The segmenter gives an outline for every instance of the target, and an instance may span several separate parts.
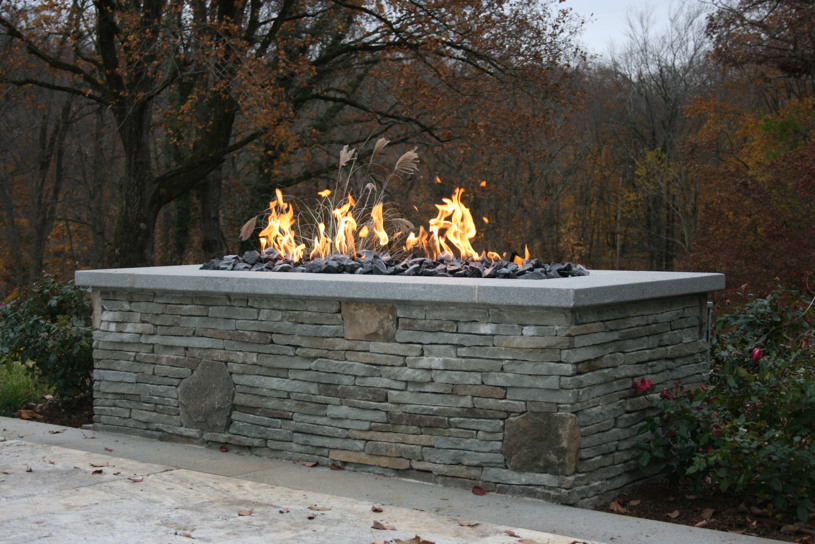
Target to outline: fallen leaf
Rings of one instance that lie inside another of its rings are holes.
[[[289,510],[288,508],[284,508],[284,509],[279,510],[279,513],[284,514],[289,512]]]
[[[54,430],[48,431],[50,435],[51,434],[57,434],[64,433],[66,429],[61,429],[63,430]]]
[[[238,512],[238,516],[250,516],[253,512],[253,510],[243,510],[245,511],[240,511]]]
[[[767,511],[763,509],[758,508],[754,506],[751,506],[750,509],[751,514],[756,515],[764,515],[764,516],[768,515]]]
[[[19,419],[28,420],[36,419],[40,417],[37,413],[31,410],[18,410],[14,417]]]
[[[311,520],[315,519],[316,515],[312,514],[307,516],[307,519]]]
[[[53,461],[48,461],[48,463],[53,465],[54,464],[56,463]]]
[[[668,514],[667,513],[667,517],[674,519],[680,515],[680,514],[679,510],[675,510],[675,511]]]
[[[480,525],[480,523],[478,522],[460,521],[457,523],[461,526],[466,527],[474,527]]]
[[[309,506],[308,509],[314,511],[328,511],[332,509],[329,507],[325,507],[319,506],[313,505],[315,506]]]
[[[635,500],[633,500],[629,501],[629,506],[638,506],[641,502],[640,498]]]
[[[222,445],[219,449],[220,452],[227,452],[228,450],[228,448],[227,447]]]
[[[486,492],[482,487],[478,486],[474,486],[472,489],[472,493],[479,496],[483,496],[487,493]]]
[[[710,508],[707,508],[702,511],[702,518],[705,520],[709,520],[712,516],[714,514],[715,510]]]
[[[407,540],[394,539],[394,544],[435,544],[434,542],[425,540],[417,534],[413,539]]]
[[[91,475],[102,474],[103,474],[103,469],[99,469],[92,471]]]
[[[95,439],[95,434],[90,436],[88,436],[83,433],[82,432],[84,440],[85,439]]]
[[[694,500],[698,498],[697,496],[693,495],[687,495],[686,494],[685,499],[690,500]]]
[[[334,470],[341,471],[345,470],[344,468],[339,466],[334,463],[333,462],[330,466],[330,470]]]
[[[703,528],[708,526],[709,525],[709,521],[707,520],[703,520],[698,522],[694,525],[694,527]]]
[[[375,520],[372,526],[371,527],[372,529],[381,530],[396,530],[395,526],[391,525],[384,525],[380,522]]]
[[[183,533],[175,533],[176,535],[181,536],[192,539],[194,539],[194,538],[190,533],[186,533],[182,532]]]
[[[579,541],[575,540],[569,543],[570,544],[589,544],[588,542],[584,541]]]
[[[742,529],[738,530],[727,530],[727,532],[732,533],[739,534],[743,534],[745,533],[745,529]]]
[[[26,469],[25,472],[33,472],[33,471],[29,465],[26,465]]]
[[[128,479],[133,482],[136,483],[142,482],[143,481],[143,477],[129,477]]]
[[[109,463],[101,464],[97,464],[91,463],[90,466],[96,468],[105,467],[109,466]]]
[[[785,526],[781,527],[780,532],[784,534],[793,534],[797,532],[798,532],[799,528],[793,525],[783,525]]]
[[[105,447],[104,450],[108,452],[112,452],[113,450],[110,448]]]
[[[371,544],[388,544],[388,541],[380,541],[373,539],[371,540]]]
[[[313,462],[299,461],[299,463],[307,467],[313,467],[319,464],[317,462]]]
[[[534,540],[528,539],[520,539],[518,542],[521,544],[543,544],[539,542]]]
[[[504,533],[512,537],[519,538],[520,538],[520,535],[511,530],[505,530]]]
[[[374,512],[380,513],[383,512],[383,509],[380,507],[373,505],[375,506],[372,506],[371,510]]]
[[[122,472],[118,471],[114,473],[112,474],[114,475],[120,475],[121,473]]]
[[[609,503],[609,509],[614,512],[621,514],[626,514],[630,512],[620,504],[617,500],[614,500]]]

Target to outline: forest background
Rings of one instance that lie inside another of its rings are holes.
[[[545,262],[575,261],[595,269],[696,270],[727,274],[725,301],[736,291],[767,292],[779,283],[805,289],[815,265],[815,3],[811,0],[722,0],[673,4],[668,29],[657,33],[647,13],[632,14],[627,42],[601,59],[590,57],[578,47],[582,21],[556,0],[525,1],[423,0],[0,0],[0,300],[47,274],[68,279],[76,269],[202,263],[211,258],[259,247],[256,237],[242,243],[238,233],[246,220],[262,212],[279,187],[305,210],[321,190],[334,185],[341,148],[348,144],[367,164],[380,137],[391,141],[368,170],[379,184],[402,153],[416,147],[421,160],[417,174],[394,177],[386,188],[388,213],[422,226],[437,213],[434,206],[460,186],[477,225],[476,250],[529,252]]]

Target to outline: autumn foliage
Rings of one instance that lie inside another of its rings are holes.
[[[813,266],[813,125],[815,115],[811,2],[744,0],[707,11],[689,2],[676,8],[664,33],[654,32],[646,17],[633,17],[629,41],[604,58],[589,58],[579,47],[580,20],[556,1],[510,2],[396,0],[351,2],[318,0],[117,3],[49,1],[30,5],[20,0],[1,4],[0,128],[5,136],[0,147],[0,296],[38,280],[44,272],[68,278],[76,268],[201,263],[212,257],[259,247],[257,236],[241,242],[240,227],[267,208],[279,188],[305,217],[323,189],[333,187],[341,150],[347,144],[366,165],[380,137],[391,143],[371,165],[371,176],[387,176],[387,166],[415,147],[419,156],[418,171],[391,181],[384,196],[384,214],[421,226],[438,213],[435,206],[460,187],[478,229],[472,244],[510,254],[525,249],[542,261],[576,261],[593,268],[717,271],[727,273],[729,289],[767,290],[780,283],[807,287]]]

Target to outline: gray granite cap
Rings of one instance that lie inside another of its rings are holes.
[[[282,297],[384,302],[448,303],[458,305],[571,308],[601,305],[722,290],[725,285],[724,274],[709,273],[618,271],[592,270],[589,276],[546,280],[520,280],[362,275],[217,271],[200,270],[198,265],[76,271],[76,284],[98,289],[116,289],[246,295],[270,295]]]

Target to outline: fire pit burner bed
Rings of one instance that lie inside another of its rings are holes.
[[[319,273],[327,274],[388,275],[475,278],[519,279],[534,280],[584,276],[589,275],[589,271],[581,265],[575,265],[569,262],[545,264],[537,259],[523,260],[516,256],[515,261],[493,260],[483,255],[480,259],[458,259],[447,253],[442,253],[437,259],[409,256],[401,260],[393,259],[388,253],[380,254],[370,250],[361,250],[355,258],[337,254],[324,258],[317,257],[310,261],[292,261],[270,247],[263,252],[247,251],[242,258],[237,255],[228,255],[220,259],[214,259],[202,266],[201,270]]]

